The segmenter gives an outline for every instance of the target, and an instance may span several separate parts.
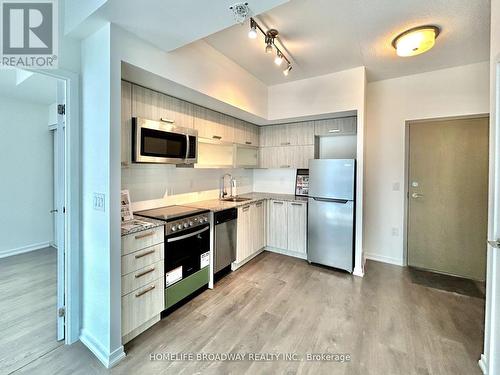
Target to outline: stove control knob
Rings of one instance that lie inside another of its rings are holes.
[[[206,217],[204,217],[204,222],[208,222],[208,218]]]
[[[189,226],[187,222],[184,222],[183,227],[186,228]]]
[[[175,232],[177,228],[176,227],[175,225],[171,227],[171,231],[174,232]]]
[[[193,221],[190,221],[189,224],[190,227],[193,226]]]
[[[177,227],[178,231],[179,230],[183,229],[183,227],[180,223]]]

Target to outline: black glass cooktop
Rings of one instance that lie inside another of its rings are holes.
[[[172,205],[174,206],[169,206],[148,210],[136,212],[133,214],[137,215],[151,218],[160,220],[169,221],[175,220],[207,212],[209,212],[208,210],[178,205]]]

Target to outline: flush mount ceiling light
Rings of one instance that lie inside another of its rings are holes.
[[[257,35],[257,30],[263,34],[266,46],[265,47],[265,53],[272,53],[275,49],[276,55],[274,62],[277,66],[281,65],[284,60],[287,64],[286,67],[283,71],[283,73],[286,77],[288,75],[292,68],[291,62],[284,54],[276,44],[275,42],[279,33],[276,29],[269,29],[266,33],[262,28],[253,18],[250,18],[250,29],[248,35],[250,39],[256,39]],[[284,45],[281,42],[280,40],[280,45]]]
[[[392,45],[396,50],[397,55],[403,57],[414,56],[425,52],[431,49],[435,45],[435,41],[440,32],[439,27],[432,25],[426,25],[417,27],[407,30],[400,34],[392,41]]]

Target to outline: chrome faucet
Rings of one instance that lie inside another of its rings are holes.
[[[226,190],[226,177],[229,177],[230,187],[230,196],[228,197],[233,197],[233,187],[235,180],[232,176],[231,174],[227,173],[221,177],[220,184],[220,192],[219,197],[220,199],[224,199],[228,194]]]

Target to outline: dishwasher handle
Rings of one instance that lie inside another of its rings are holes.
[[[230,208],[232,209],[228,209],[220,211],[214,213],[214,221],[215,225],[217,225],[233,220],[237,219],[237,208]]]

